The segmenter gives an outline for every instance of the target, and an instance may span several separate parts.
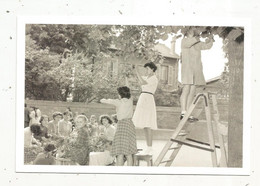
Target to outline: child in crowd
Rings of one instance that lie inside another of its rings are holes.
[[[46,138],[50,138],[52,136],[48,134],[48,128],[47,128],[49,121],[49,119],[47,115],[42,115],[40,120],[39,123],[40,121],[40,126],[41,132],[40,136],[44,141]]]
[[[69,112],[69,115],[70,119],[73,119],[73,115],[72,111],[70,107],[67,107],[65,111],[65,112]]]
[[[36,110],[35,107],[31,106],[29,110],[30,113],[29,114],[30,121],[29,124],[30,127],[32,124],[35,124],[39,122],[36,120],[37,116],[37,114],[35,110]]]
[[[74,130],[76,126],[75,121],[77,116],[79,115],[78,112],[74,112],[73,116],[74,117],[70,119],[72,120],[70,120],[72,124],[72,132]]]
[[[118,115],[115,114],[111,115],[111,118],[113,122],[112,126],[113,125],[116,129],[117,128],[118,118],[117,120],[117,116]]]
[[[95,115],[91,115],[90,117],[90,121],[89,125],[91,129],[91,135],[94,136],[98,136],[99,134],[99,127],[97,121],[97,119]]]
[[[38,124],[39,122],[40,124],[40,120],[42,115],[40,109],[37,107],[35,107],[35,114],[36,112],[35,118]]]
[[[62,113],[58,112],[54,112],[53,115],[53,120],[49,122],[48,126],[48,130],[50,133],[51,134],[55,136],[58,136],[58,125],[60,120],[64,118],[63,117]]]
[[[103,103],[114,105],[116,108],[117,115],[118,121],[117,129],[115,135],[112,145],[111,155],[117,157],[116,165],[119,166],[123,166],[124,164],[124,156],[126,156],[127,160],[127,165],[129,166],[133,166],[133,155],[137,153],[136,135],[135,131],[135,127],[132,121],[133,109],[133,101],[131,97],[130,90],[128,87],[124,86],[125,87],[119,87],[117,90],[119,95],[119,99],[101,99],[100,102]]]
[[[103,123],[100,123],[101,121],[102,114],[99,118],[98,130],[99,134],[100,136],[100,134],[103,135],[105,131],[105,126],[101,124]]]
[[[56,149],[54,145],[52,144],[47,144],[44,148],[44,152],[38,154],[36,158],[33,163],[35,165],[55,165],[56,163],[55,159],[52,154],[55,149]]]
[[[116,129],[112,124],[112,121],[108,115],[102,115],[100,118],[100,122],[102,126],[103,124],[104,128],[104,132],[105,133],[101,134],[102,138],[107,140],[107,142],[108,140],[111,145],[113,141],[115,135]]]

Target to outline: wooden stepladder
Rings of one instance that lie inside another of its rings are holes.
[[[184,117],[180,122],[170,139],[166,144],[162,150],[158,157],[154,163],[154,166],[158,166],[161,164],[166,163],[165,166],[171,166],[171,165],[178,153],[182,146],[183,145],[185,145],[202,150],[209,151],[211,154],[211,158],[213,167],[217,167],[218,166],[216,150],[215,140],[214,138],[213,123],[212,125],[209,97],[209,93],[207,92],[202,92],[204,93],[199,93],[194,99],[190,107],[186,113]],[[193,144],[196,143],[196,142],[202,144],[202,143],[195,140],[189,140],[194,142],[189,144],[187,141],[188,141],[187,134],[189,134],[191,130],[193,125],[196,125],[196,122],[187,122],[190,116],[198,103],[200,99],[203,99],[205,108],[206,117],[206,121],[208,134],[209,144],[205,143],[203,143],[209,146],[209,148],[204,147],[200,145],[201,146]],[[214,118],[215,122],[218,122],[218,111],[216,101],[216,96],[212,96],[213,102]],[[225,167],[226,154],[224,154],[222,159],[224,163],[220,164]],[[168,152],[172,153],[171,154],[168,160],[163,160]],[[221,138],[220,143],[221,147],[219,148],[224,148],[223,138]],[[221,150],[221,155],[226,152],[222,150]],[[173,147],[172,146],[173,144],[177,144],[177,146]],[[180,132],[184,130],[186,132]],[[219,138],[222,137],[219,134]]]

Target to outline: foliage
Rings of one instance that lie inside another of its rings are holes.
[[[26,40],[25,68],[26,73],[25,76],[25,96],[31,98],[38,99],[42,98],[43,99],[51,99],[49,100],[59,99],[60,94],[59,93],[60,91],[56,82],[54,81],[53,80],[53,76],[50,76],[50,72],[54,67],[59,65],[58,60],[59,62],[59,55],[55,54],[50,55],[50,52],[48,48],[42,49],[41,49],[36,45],[35,41],[31,39],[29,35],[27,35]]]
[[[71,136],[67,137],[60,137],[53,141],[52,139],[52,143],[57,147],[57,151],[56,153],[59,158],[63,158],[70,159],[71,157],[71,152],[73,148],[75,144],[75,137]],[[89,152],[103,152],[108,148],[107,144],[107,140],[103,139],[102,137],[96,136],[91,136],[89,139]]]
[[[102,97],[117,97],[116,87],[123,84],[125,77],[131,76],[131,70],[125,65],[119,74],[111,74],[108,70],[107,62],[114,60],[120,56],[126,59],[134,55],[143,58],[139,61],[146,60],[150,60],[157,63],[163,58],[159,52],[154,50],[154,45],[157,44],[159,39],[166,40],[170,37],[176,35],[180,36],[186,33],[190,26],[171,26],[141,25],[90,25],[40,24],[26,25],[26,53],[25,66],[26,70],[25,79],[25,85],[26,97],[33,99],[56,100],[61,100],[66,101],[73,94],[73,101],[89,102],[100,99]],[[227,53],[226,47],[230,41],[242,42],[244,37],[243,28],[235,27],[197,27],[196,28],[199,37],[204,37],[217,34],[224,39],[224,45],[223,50]],[[70,53],[70,57],[65,55],[66,51]],[[228,70],[224,75],[228,77]],[[224,80],[222,82],[229,82]]]
[[[156,105],[161,106],[178,106],[180,105],[179,100],[180,94],[179,96],[178,91],[174,92],[168,92],[161,90],[163,89],[159,87],[156,92],[154,96],[156,104]]]
[[[229,87],[229,80],[230,82],[229,77],[229,63],[225,63],[224,72],[223,70],[221,77],[221,79],[220,83],[221,81],[221,86],[220,88],[227,91]]]
[[[116,89],[122,81],[122,75],[116,76],[109,73],[107,67],[108,63],[105,61],[109,61],[114,60],[110,56],[100,53],[100,55],[90,61],[82,54],[75,53],[77,54],[71,56],[68,61],[74,65],[73,84],[73,101],[82,102],[90,102],[94,100],[99,100],[105,97],[113,97],[117,96],[117,91]]]

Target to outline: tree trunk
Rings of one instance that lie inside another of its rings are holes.
[[[240,44],[234,41],[230,41],[228,45],[228,51],[229,65],[230,75],[229,96],[230,94],[229,101],[229,111],[228,124],[229,122],[228,129],[228,167],[242,167],[243,163],[243,72],[244,66],[243,68],[244,62],[244,42],[240,43]]]

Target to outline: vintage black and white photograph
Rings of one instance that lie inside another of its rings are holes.
[[[224,174],[223,170],[242,170],[248,167],[248,157],[245,153],[245,134],[250,123],[245,123],[245,112],[244,108],[245,94],[244,88],[245,76],[245,29],[244,25],[234,25],[176,24],[116,24],[30,23],[24,22],[20,24],[20,44],[16,50],[20,51],[18,81],[20,81],[17,109],[21,113],[17,128],[16,160],[20,171],[51,172],[58,170],[70,172],[103,172],[119,172],[128,168],[130,173],[143,173],[150,170],[154,173],[184,173],[183,170],[192,173],[211,173]]]

